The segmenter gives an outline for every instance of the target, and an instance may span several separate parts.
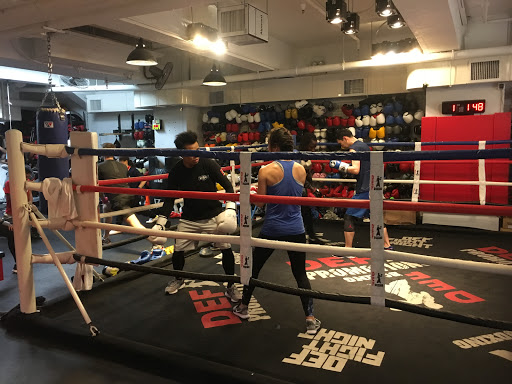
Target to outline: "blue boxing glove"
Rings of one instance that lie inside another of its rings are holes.
[[[347,163],[337,160],[331,160],[330,163],[330,167],[342,172],[347,172],[347,170],[350,165]]]

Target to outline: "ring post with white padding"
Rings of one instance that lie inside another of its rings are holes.
[[[21,131],[13,129],[6,131],[8,159],[8,165],[11,194],[11,201],[14,237],[16,253],[16,263],[18,271],[18,284],[20,296],[20,309],[22,313],[28,314],[36,312],[35,288],[34,285],[33,270],[31,260],[32,248],[30,232],[30,224],[28,211],[24,208],[28,206],[28,199],[25,187],[25,159],[21,147],[23,141]]]
[[[240,174],[241,178],[240,183],[240,272],[242,285],[248,285],[252,274],[252,248],[251,244],[252,230],[252,224],[250,195],[251,179],[251,152],[240,152]]]
[[[98,156],[80,156],[76,154],[71,157],[72,175],[73,185],[98,185],[96,165]],[[95,257],[101,258],[102,253],[101,230],[98,228],[88,228],[79,226],[75,228],[75,248],[78,253]],[[79,218],[83,221],[90,221],[99,222],[99,214],[97,208],[99,204],[99,193],[81,193],[76,190],[75,195],[76,206]],[[88,290],[92,289],[93,274],[93,265],[82,265],[78,264],[73,282],[75,289],[80,290]],[[70,137],[71,145],[75,148],[98,148],[98,138],[97,133],[91,132],[71,132]]]
[[[371,304],[374,305],[384,306],[386,297],[385,286],[384,247],[383,199],[383,153],[379,151],[372,151],[370,154],[370,191],[369,195],[370,199],[370,229],[371,251]]]

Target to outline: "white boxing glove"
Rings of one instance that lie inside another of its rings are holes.
[[[216,217],[217,225],[217,229],[218,233],[231,234],[236,231],[237,227],[237,223],[236,204],[235,202],[227,201],[225,210]]]
[[[304,168],[308,169],[310,168],[312,164],[311,160],[306,160],[308,161],[301,160],[301,164]]]
[[[347,170],[350,165],[347,163],[337,160],[331,160],[330,163],[330,167],[339,170],[337,171],[347,172]]]
[[[165,231],[166,224],[168,219],[164,216],[160,215],[158,215],[152,228],[152,230],[158,230]],[[153,245],[164,245],[167,241],[167,237],[149,236],[148,239]]]

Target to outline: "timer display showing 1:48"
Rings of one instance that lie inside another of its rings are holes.
[[[450,101],[442,103],[442,114],[459,115],[465,115],[477,113],[485,113],[485,100],[466,100],[464,101]]]

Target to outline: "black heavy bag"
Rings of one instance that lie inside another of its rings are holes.
[[[65,112],[61,107],[40,107],[37,111],[36,118],[37,144],[67,144],[68,138],[68,124]],[[70,158],[48,158],[39,154],[38,159],[39,182],[47,178],[54,177],[62,179],[69,177],[70,163]],[[47,202],[42,193],[40,193],[40,199],[39,208],[41,212],[47,214]]]

